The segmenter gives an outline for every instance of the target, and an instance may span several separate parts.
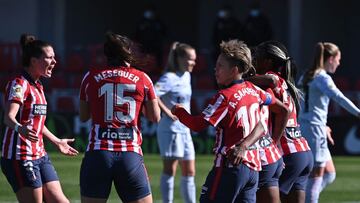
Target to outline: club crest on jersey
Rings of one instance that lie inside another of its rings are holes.
[[[34,104],[33,107],[33,114],[36,115],[46,115],[47,113],[47,105],[45,104]]]
[[[12,86],[11,93],[10,92],[11,96],[11,97],[21,99],[22,101],[23,97],[23,93],[22,95],[23,90],[22,86],[17,84],[17,86],[16,84],[13,88]]]
[[[99,128],[98,134],[98,138],[102,140],[133,140],[134,136],[133,135],[133,129],[131,128],[122,127],[120,128]]]

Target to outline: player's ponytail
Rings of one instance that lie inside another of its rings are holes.
[[[35,36],[30,34],[22,34],[19,41],[20,44],[22,49],[22,64],[24,67],[28,67],[30,66],[30,62],[32,57],[38,58],[44,53],[43,48],[45,47],[52,46],[48,43],[40,40],[36,40]]]
[[[184,57],[188,54],[187,52],[188,50],[192,50],[195,49],[191,46],[185,43],[175,42],[173,42],[171,46],[169,51],[167,65],[165,71],[168,72],[175,72],[180,70],[179,64],[178,62],[179,58]]]
[[[304,86],[302,87],[306,87],[309,82],[312,81],[315,76],[320,70],[324,68],[324,64],[327,59],[332,56],[336,56],[339,52],[340,51],[338,47],[334,44],[329,42],[318,42],[315,47],[315,51],[313,63],[311,67],[305,72],[302,85]]]
[[[131,64],[135,62],[132,51],[133,42],[128,38],[125,36],[120,35],[112,32],[108,32],[105,34],[104,53],[107,58],[109,66],[110,65],[124,65],[125,63],[129,63]]]
[[[272,60],[272,64],[271,71],[280,73],[280,74],[285,80],[288,87],[288,90],[294,101],[296,107],[297,113],[300,108],[300,98],[302,97],[302,93],[295,85],[295,79],[297,71],[296,65],[292,59],[288,54],[287,50],[284,45],[279,42],[275,41],[268,41],[260,44],[256,49],[257,55],[261,55],[261,57],[268,58]]]

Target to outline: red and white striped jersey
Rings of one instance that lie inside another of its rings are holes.
[[[34,82],[31,78],[28,73],[24,72],[22,74],[9,81],[6,86],[5,98],[5,102],[14,102],[20,105],[19,111],[17,115],[17,119],[20,124],[24,124],[26,122],[31,121],[28,127],[36,131],[36,136],[40,139],[36,142],[32,142],[9,127],[6,127],[2,147],[2,157],[7,159],[24,160],[36,160],[46,155],[46,152],[44,148],[43,137],[42,133],[46,117],[47,109],[47,104],[44,93],[42,84],[38,81]]]
[[[82,81],[80,89],[80,100],[86,101],[89,104],[91,112],[92,126],[89,136],[89,143],[87,147],[87,151],[92,150],[125,151],[130,151],[142,154],[141,146],[142,142],[142,136],[140,130],[140,114],[144,101],[155,99],[156,97],[152,81],[144,72],[131,67],[109,67],[100,69],[93,69],[86,73]]]
[[[228,150],[244,138],[248,136],[255,126],[260,120],[260,106],[271,104],[274,100],[275,97],[271,94],[262,90],[256,86],[249,82],[240,80],[233,84],[227,88],[220,90],[209,102],[206,109],[202,113],[203,118],[209,122],[209,123],[217,128],[216,133],[216,139],[214,149],[216,155],[215,162],[215,167],[220,167],[223,162],[224,156]],[[246,150],[245,157],[242,162],[252,169],[257,171],[261,170],[261,167],[258,147],[256,146]]]
[[[288,87],[285,80],[277,74],[272,72],[268,72],[267,74],[275,76],[278,82],[276,87],[273,89],[274,95],[288,107],[290,111],[289,119],[288,120],[284,134],[280,140],[281,145],[281,149],[284,155],[298,152],[307,151],[311,150],[305,138],[301,136],[301,132],[297,120],[297,114],[295,104],[293,99],[288,92]]]
[[[261,163],[262,166],[274,163],[275,162],[281,158],[281,153],[279,149],[275,143],[274,142],[271,135],[272,131],[272,127],[271,118],[269,112],[269,108],[270,107],[262,105],[264,106],[261,106],[261,118],[266,128],[264,134],[264,136],[259,139],[258,143],[260,147],[259,151],[260,155]]]

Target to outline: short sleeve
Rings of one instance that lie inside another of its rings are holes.
[[[171,90],[172,86],[172,84],[171,79],[169,74],[165,74],[160,77],[160,79],[156,82],[155,87],[155,91],[157,96],[160,97],[164,95]]]
[[[157,96],[156,96],[154,87],[152,81],[149,76],[145,73],[144,74],[144,82],[145,96],[145,100],[152,100],[157,98]]]
[[[275,96],[273,92],[269,87],[266,91],[264,91],[261,89],[260,88],[260,92],[259,94],[264,105],[268,105],[276,103],[275,102],[276,97]]]
[[[87,101],[88,101],[87,89],[89,84],[89,80],[90,76],[89,78],[90,73],[88,71],[83,78],[81,82],[80,91],[80,96],[79,94],[80,100]]]
[[[18,78],[15,79],[10,81],[9,81],[7,85],[6,94],[6,100],[11,102],[15,102],[21,104],[24,102],[27,88],[28,88],[29,83],[25,82],[25,81]]]
[[[208,102],[207,106],[202,112],[203,118],[215,127],[221,122],[226,115],[228,111],[228,105],[226,101],[226,99],[222,94],[218,93]]]

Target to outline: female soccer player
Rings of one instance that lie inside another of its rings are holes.
[[[335,169],[327,143],[327,136],[330,132],[326,124],[327,120],[328,108],[330,99],[332,99],[358,118],[360,118],[360,110],[347,98],[343,94],[336,86],[328,73],[334,74],[340,64],[341,53],[339,49],[335,44],[328,42],[320,42],[316,45],[313,65],[305,73],[301,81],[305,94],[304,101],[300,115],[301,123],[301,130],[308,141],[313,153],[314,163],[314,168],[308,182],[306,194],[306,202],[318,202],[320,192],[329,184],[335,180]],[[325,168],[328,169],[325,174]]]
[[[190,101],[192,92],[191,85],[191,73],[195,65],[196,56],[195,49],[187,44],[177,42],[173,43],[169,53],[167,68],[166,72],[155,85],[156,93],[159,99],[159,104],[163,114],[157,129],[157,138],[161,155],[163,159],[163,170],[160,181],[160,186],[163,202],[169,203],[173,202],[174,184],[174,177],[176,173],[176,169],[179,162],[181,167],[182,175],[180,184],[181,193],[186,203],[196,203],[196,190],[194,178],[195,174],[195,152],[190,130],[180,122],[176,116],[171,113],[171,109],[174,104],[182,104],[189,113],[190,111]]]
[[[39,203],[44,202],[69,202],[63,193],[57,174],[44,148],[43,136],[47,137],[58,148],[60,152],[66,155],[73,156],[79,154],[75,149],[68,145],[69,141],[73,143],[74,139],[60,139],[50,132],[45,125],[47,110],[47,104],[42,85],[40,81],[40,77],[50,78],[54,69],[56,63],[54,50],[50,44],[40,40],[36,40],[33,35],[22,34],[20,41],[22,48],[22,62],[24,69],[21,74],[8,82],[6,88],[4,116],[4,122],[6,126],[2,149],[1,164],[2,170],[16,195],[19,202],[34,202]]]
[[[257,197],[257,203],[276,203],[280,202],[279,187],[279,179],[283,169],[283,164],[282,155],[280,150],[277,145],[277,141],[281,138],[272,136],[272,118],[268,106],[261,106],[261,117],[267,127],[265,130],[264,135],[260,138],[258,142],[260,146],[259,151],[261,162],[262,169],[259,173],[259,178],[258,189],[256,193]],[[261,76],[254,77],[256,74],[256,69],[254,68],[244,76],[244,80],[250,81],[257,78],[261,78]]]
[[[118,194],[122,201],[134,203],[138,202],[152,203],[152,198],[149,181],[143,160],[141,147],[142,141],[142,137],[140,129],[140,118],[141,110],[150,121],[157,122],[160,120],[160,110],[151,79],[143,72],[134,68],[130,64],[134,63],[133,42],[126,37],[110,32],[106,34],[106,40],[104,44],[104,53],[107,58],[108,65],[105,67],[100,67],[89,70],[85,75],[82,81],[80,89],[80,120],[85,121],[92,119],[92,128],[89,135],[89,141],[85,155],[81,165],[80,180],[81,198],[82,202],[106,202],[110,193],[113,180]]]
[[[270,105],[270,109],[279,116],[273,132],[279,137],[283,131],[288,117],[287,108],[271,94],[262,90],[253,84],[242,79],[242,75],[248,71],[251,67],[251,57],[249,48],[242,42],[235,40],[220,43],[220,54],[217,60],[215,70],[215,74],[218,85],[223,87],[211,100],[200,116],[192,116],[181,106],[175,105],[172,110],[175,115],[187,126],[191,129],[197,131],[203,129],[209,125],[213,125],[217,128],[216,141],[214,148],[215,158],[214,165],[208,176],[203,186],[200,198],[200,202],[255,202],[258,179],[258,172],[261,168],[258,147],[256,143],[264,131],[265,125],[260,122],[260,105]]]
[[[272,41],[267,41],[257,46],[255,54],[256,62],[256,70],[260,75],[251,80],[251,81],[260,86],[265,87],[271,87],[276,97],[284,103],[289,109],[291,113],[287,122],[286,128],[283,136],[280,137],[280,140],[274,139],[280,142],[281,149],[283,153],[283,159],[285,166],[280,177],[279,182],[280,197],[282,202],[305,202],[305,191],[307,180],[313,164],[310,148],[306,140],[301,134],[297,120],[297,113],[299,109],[299,91],[294,84],[294,75],[295,67],[289,56],[285,47],[280,42]],[[278,116],[273,116],[276,121]]]

